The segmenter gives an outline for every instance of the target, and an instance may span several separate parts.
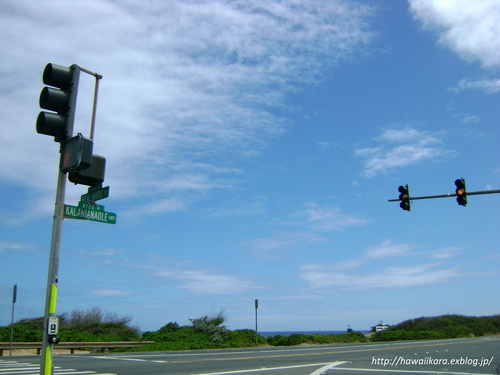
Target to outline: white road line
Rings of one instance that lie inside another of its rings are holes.
[[[0,360],[0,375],[40,375],[40,365],[36,364],[25,363],[21,363],[16,361],[6,361]],[[66,369],[56,366],[54,368],[54,374],[59,375],[116,375],[118,374],[104,373],[97,373],[94,371],[79,371],[75,369]]]
[[[409,370],[396,370],[384,369],[362,368],[332,368],[330,370],[354,371],[374,372],[395,373],[421,374],[432,374],[455,375],[483,375],[485,374],[477,373],[456,372],[438,371],[431,371],[413,370],[415,371]]]
[[[263,368],[243,370],[231,371],[225,372],[207,373],[195,374],[198,375],[219,375],[240,374],[269,371],[280,370],[298,368],[312,367],[319,366],[324,366],[320,370],[326,371],[328,369],[332,368],[332,366],[339,365],[347,362],[336,362],[334,363],[330,363],[325,365],[324,363],[316,364],[299,365],[282,367]],[[316,371],[310,375],[317,375],[321,374]]]
[[[105,356],[94,356],[89,358],[93,358],[95,359],[114,360],[127,361],[144,362],[151,362],[146,359],[130,358],[115,357]]]
[[[348,362],[344,362],[338,361],[336,362],[330,363],[317,370],[310,374],[311,375],[321,375],[325,373],[326,371],[331,369],[342,364],[346,363]]]

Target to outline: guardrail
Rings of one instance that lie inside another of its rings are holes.
[[[76,349],[97,349],[103,352],[107,349],[114,348],[125,348],[138,347],[155,342],[153,341],[142,341],[140,342],[62,342],[54,345],[54,349],[69,349],[73,355]],[[20,349],[37,349],[37,355],[40,355],[42,347],[42,342],[15,342],[11,345],[13,350]],[[10,350],[11,346],[10,342],[0,342],[0,356],[3,356],[4,350]]]

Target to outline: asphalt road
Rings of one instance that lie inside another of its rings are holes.
[[[500,336],[491,337],[445,340],[334,345],[247,349],[170,352],[61,355],[54,356],[55,374],[62,375],[82,375],[86,374],[103,375],[223,375],[227,374],[272,375],[292,375],[389,374],[500,374]],[[24,375],[39,374],[40,357],[29,356],[25,357],[0,357],[0,375]]]

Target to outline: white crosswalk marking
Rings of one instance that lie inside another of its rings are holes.
[[[35,364],[25,363],[14,361],[10,361],[0,360],[0,375],[40,375],[40,364]],[[64,369],[60,367],[54,366],[54,375],[115,375],[117,374],[103,373],[97,373],[94,371],[81,371],[73,369]]]

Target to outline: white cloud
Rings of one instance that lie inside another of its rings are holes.
[[[314,234],[305,232],[303,233],[298,233],[284,232],[268,238],[256,239],[247,241],[242,244],[244,246],[249,246],[256,250],[274,250],[301,245],[305,243],[323,242],[324,238],[319,237]]]
[[[99,296],[111,297],[114,296],[121,296],[135,294],[134,292],[120,290],[114,289],[100,289],[92,291],[92,295]]]
[[[240,245],[249,248],[248,253],[259,260],[274,261],[284,259],[290,256],[292,252],[305,246],[314,243],[325,242],[327,239],[314,233],[306,232],[300,232],[296,233],[292,232],[283,232],[270,237],[250,240],[244,242]]]
[[[443,260],[458,255],[460,248],[444,248],[425,253],[413,251],[415,245],[405,244],[394,244],[389,240],[384,240],[379,246],[369,247],[360,257],[333,264],[311,264],[303,265],[300,269],[299,276],[306,281],[313,288],[338,288],[344,290],[359,290],[404,288],[446,282],[463,275],[457,268],[443,266],[443,263],[423,263],[406,266],[388,266],[393,261],[389,258],[396,258],[425,255],[431,258]],[[383,263],[374,263],[380,259],[384,259]],[[380,268],[378,264],[385,265]]]
[[[306,202],[301,209],[296,212],[293,216],[299,219],[299,224],[304,224],[314,230],[327,231],[336,230],[353,226],[363,225],[367,223],[366,219],[357,215],[342,213],[340,208],[328,206],[323,207],[313,202]]]
[[[458,93],[465,90],[472,89],[478,89],[483,90],[489,94],[500,92],[500,79],[486,79],[474,81],[469,81],[463,78],[456,86],[448,89],[450,91]]]
[[[26,251],[35,251],[36,249],[35,245],[33,243],[25,242],[15,242],[3,240],[0,239],[0,253]]]
[[[245,293],[258,287],[255,281],[241,275],[227,273],[221,270],[215,269],[198,269],[196,270],[161,270],[155,273],[156,276],[168,278],[181,283],[180,287],[192,294],[211,295],[235,295]]]
[[[430,256],[433,258],[438,259],[444,259],[452,257],[457,255],[461,253],[462,248],[454,247],[447,247],[445,248],[439,249],[432,252],[431,252]]]
[[[349,274],[345,272],[340,272],[332,267],[321,265],[306,265],[300,268],[300,277],[307,281],[312,288],[338,288],[350,290],[358,290],[394,288],[398,289],[445,282],[460,276],[460,274],[457,270],[452,268],[446,269],[436,269],[440,264],[420,264],[416,265],[395,267],[388,267],[370,272],[358,274]]]
[[[420,131],[408,126],[400,129],[390,129],[383,132],[377,139],[382,144],[376,147],[366,148],[359,148],[354,150],[354,155],[365,160],[365,167],[362,175],[367,178],[390,172],[394,169],[408,166],[430,160],[437,160],[448,157],[452,157],[456,155],[455,151],[445,149],[442,145],[442,141],[436,136],[424,131]]]
[[[365,257],[370,258],[381,258],[388,257],[405,256],[412,255],[411,250],[416,246],[409,244],[394,244],[389,240],[384,240],[381,245],[374,247],[368,247],[367,251],[364,253]]]
[[[500,3],[496,0],[483,0],[479,1],[461,0],[409,0],[410,10],[415,18],[419,20],[426,29],[436,30],[439,35],[439,43],[446,46],[468,61],[479,61],[484,68],[494,68],[500,66],[500,29],[497,24],[500,17]]]
[[[232,2],[215,0],[206,2],[188,1],[153,2],[131,1],[95,1],[75,2],[45,1],[40,5],[25,1],[3,1],[0,5],[0,46],[8,53],[0,60],[0,116],[4,125],[0,127],[0,159],[13,161],[0,165],[0,177],[7,183],[21,184],[51,200],[57,173],[58,146],[48,137],[36,134],[34,128],[43,67],[48,62],[68,66],[74,63],[103,75],[100,88],[94,151],[107,159],[106,183],[113,186],[113,197],[129,199],[138,194],[156,196],[161,201],[169,191],[169,198],[181,191],[202,192],[234,186],[234,178],[233,159],[254,157],[267,147],[269,141],[283,134],[286,123],[271,110],[285,107],[285,96],[302,85],[316,82],[325,68],[351,56],[372,38],[366,23],[372,9],[359,4],[342,1],[280,2],[274,1]],[[87,134],[92,98],[93,78],[82,73],[78,101],[76,130]]]

